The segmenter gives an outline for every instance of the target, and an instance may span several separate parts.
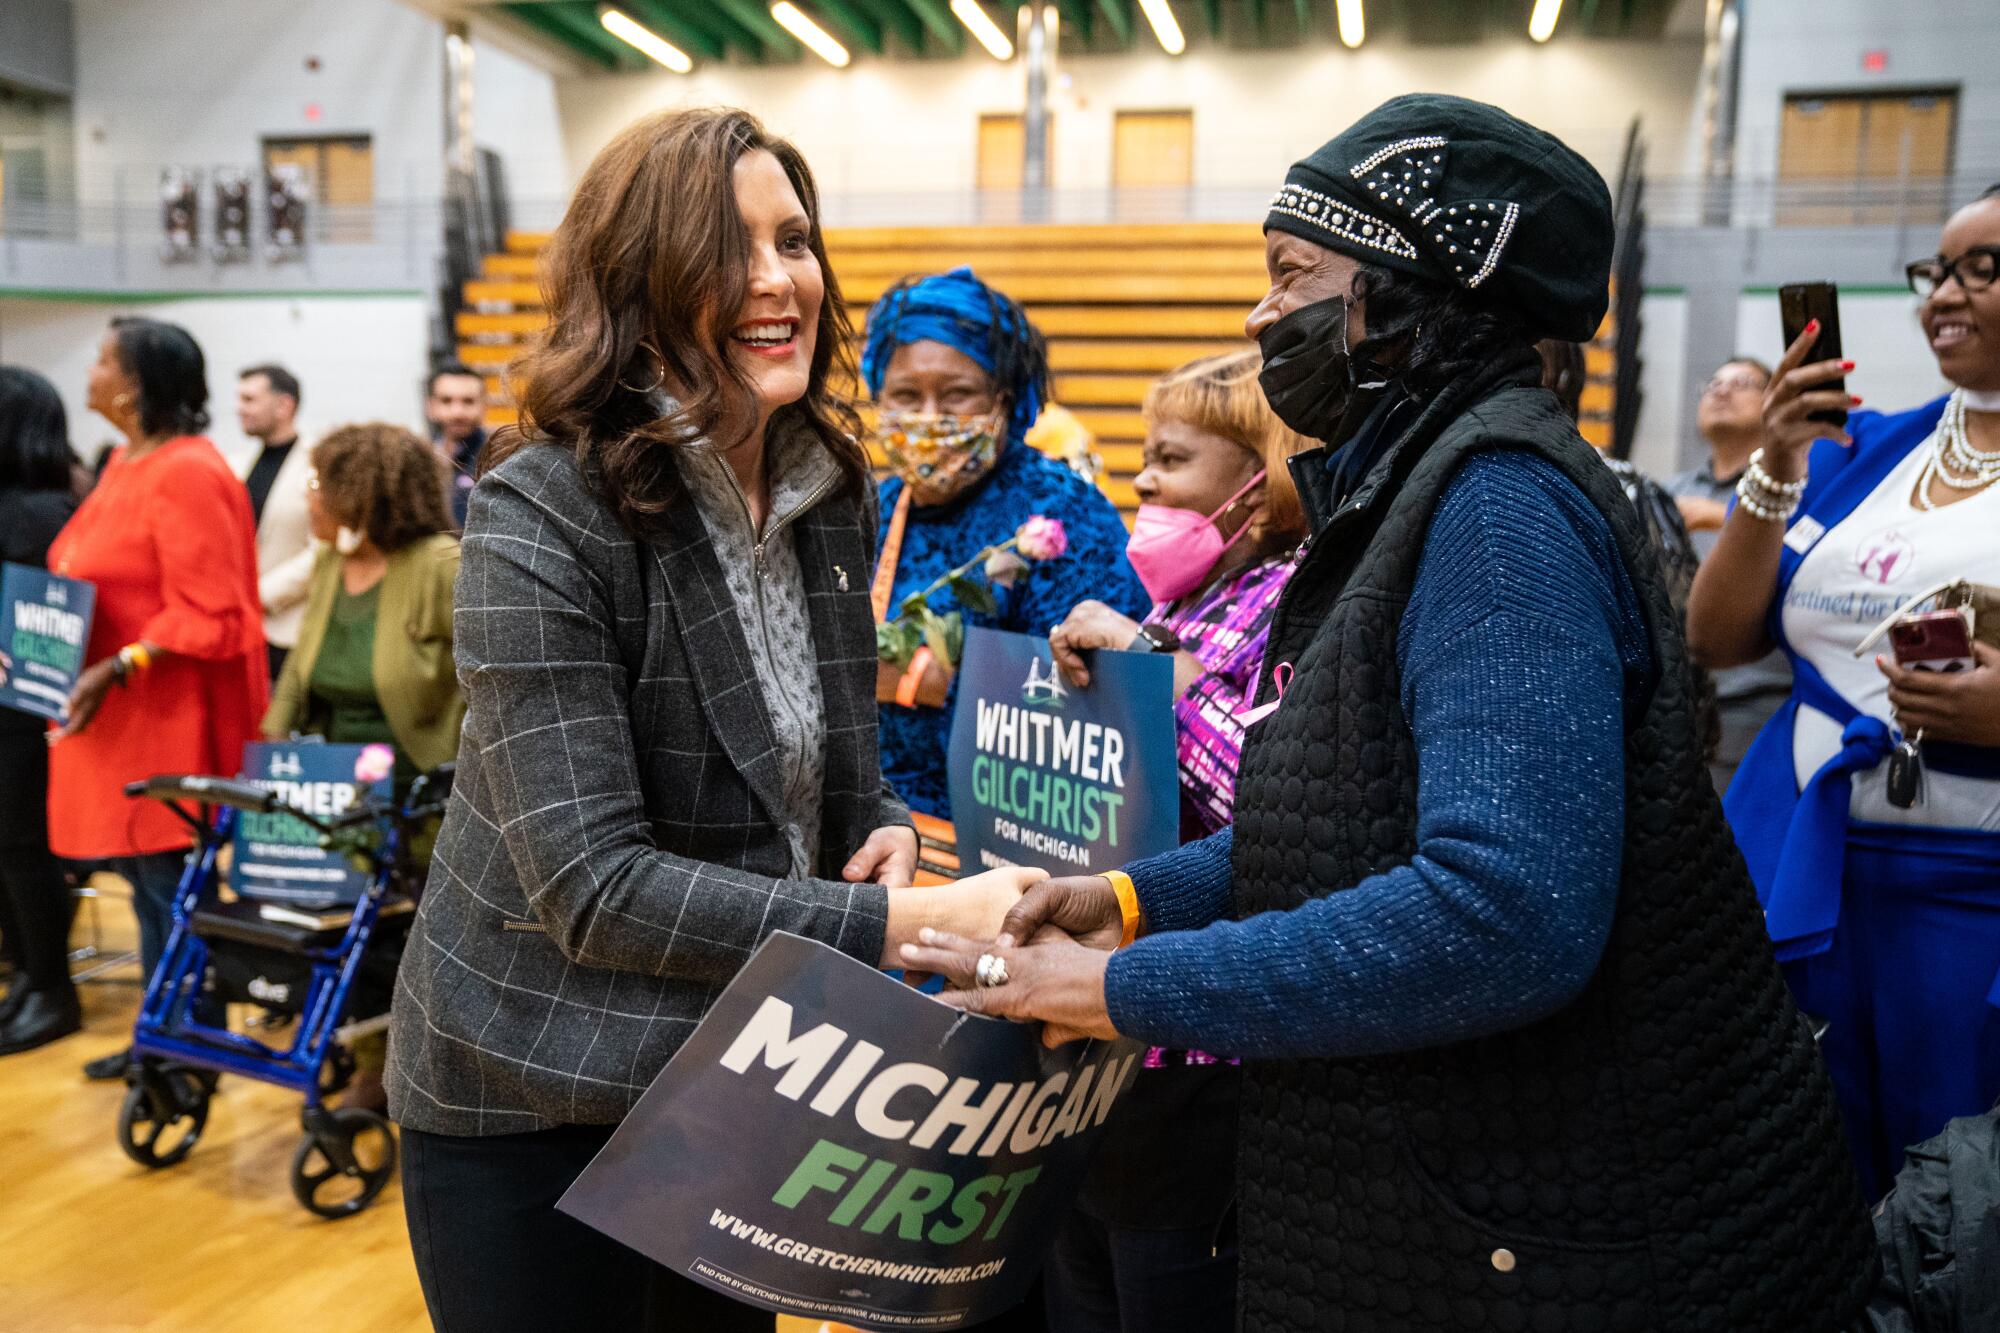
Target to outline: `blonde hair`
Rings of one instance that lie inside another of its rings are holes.
[[[1161,420],[1177,420],[1236,443],[1258,458],[1266,471],[1264,508],[1259,520],[1263,530],[1262,545],[1267,552],[1293,544],[1305,535],[1304,510],[1286,463],[1297,452],[1314,447],[1314,443],[1286,427],[1271,410],[1257,381],[1262,365],[1260,350],[1250,347],[1237,352],[1194,360],[1168,373],[1150,388],[1141,410],[1149,427]]]

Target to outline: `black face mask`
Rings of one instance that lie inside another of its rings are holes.
[[[1354,395],[1355,377],[1346,338],[1349,305],[1346,296],[1333,296],[1305,306],[1280,318],[1258,336],[1264,362],[1258,381],[1273,412],[1287,426],[1305,437],[1330,442],[1335,439]]]

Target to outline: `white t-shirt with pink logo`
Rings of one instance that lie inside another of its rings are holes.
[[[1804,557],[1786,595],[1782,614],[1784,631],[1794,650],[1816,667],[1828,684],[1860,711],[1892,722],[1886,680],[1873,659],[1889,652],[1886,640],[1857,659],[1852,651],[1870,631],[1908,599],[1945,580],[1960,578],[2000,586],[2000,485],[1931,512],[1913,504],[1914,487],[1932,448],[1928,441],[1911,452],[1866,500],[1815,544]],[[1926,771],[1923,799],[1910,810],[1899,809],[1886,800],[1887,763],[1853,777],[1852,818],[1870,822],[1931,827],[2000,830],[2000,782]],[[1801,785],[1840,749],[1841,726],[1821,712],[1801,706],[1794,730],[1794,762]]]

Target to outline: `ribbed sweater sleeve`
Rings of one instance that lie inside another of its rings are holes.
[[[1228,916],[1231,895],[1230,864],[1233,828],[1226,826],[1209,837],[1182,845],[1173,851],[1126,866],[1140,901],[1142,918],[1150,934],[1195,930]]]
[[[1623,754],[1626,702],[1649,691],[1653,667],[1642,615],[1606,521],[1551,463],[1514,451],[1478,456],[1459,471],[1434,514],[1398,638],[1402,707],[1417,742],[1417,853],[1409,863],[1350,886],[1313,885],[1303,906],[1239,921],[1220,920],[1227,876],[1225,834],[1132,868],[1151,933],[1111,959],[1106,984],[1109,1012],[1120,1032],[1153,1044],[1253,1058],[1368,1055],[1463,1040],[1528,1024],[1569,1002],[1596,969],[1615,909],[1623,836]]]

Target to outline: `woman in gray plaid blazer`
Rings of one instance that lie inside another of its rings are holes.
[[[515,370],[526,427],[497,439],[470,506],[455,606],[456,663],[468,704],[455,789],[398,979],[386,1085],[403,1132],[405,1193],[414,1255],[433,1321],[441,1329],[770,1329],[770,1318],[694,1285],[554,1211],[553,1205],[765,935],[791,930],[883,966],[926,924],[988,937],[1035,871],[998,871],[943,890],[910,888],[917,838],[878,768],[869,578],[877,515],[865,457],[827,380],[849,334],[821,243],[812,178],[796,151],[738,111],[665,112],[628,128],[590,166],[545,258],[550,334]]]

